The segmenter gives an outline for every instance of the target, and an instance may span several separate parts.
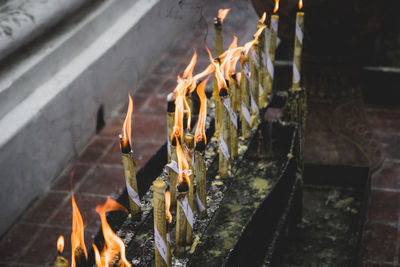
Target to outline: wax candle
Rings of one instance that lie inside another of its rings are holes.
[[[294,49],[293,68],[292,89],[293,90],[300,90],[301,74],[301,59],[303,43],[304,23],[304,12],[299,11],[296,15],[295,36]],[[303,6],[303,4],[302,0],[299,0],[299,10],[301,10]]]

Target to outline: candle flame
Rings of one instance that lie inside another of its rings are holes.
[[[303,1],[301,0],[299,0],[298,6],[299,4],[299,9],[300,11],[303,7]]]
[[[172,215],[170,211],[171,201],[171,196],[170,191],[167,190],[165,193],[165,204],[166,214],[166,218],[169,224],[170,223],[172,222]]]
[[[230,9],[220,9],[219,8],[217,17],[220,23],[222,24],[228,13],[229,13]]]
[[[85,257],[87,260],[87,251],[85,246],[84,235],[84,226],[82,217],[80,212],[75,201],[75,198],[73,193],[72,195],[72,222],[71,245],[71,267],[75,267],[76,265],[76,257],[80,257],[83,251]]]
[[[227,88],[227,85],[225,80],[223,74],[221,66],[220,61],[216,60],[214,60],[210,51],[207,46],[206,49],[208,53],[211,64],[214,66],[214,74],[217,81],[217,84],[219,89],[223,88]]]
[[[278,11],[279,7],[279,1],[281,0],[275,0],[275,4],[274,11],[272,12],[276,13]]]
[[[188,85],[191,90],[189,91],[193,91],[195,86],[195,81],[193,78],[193,71],[197,61],[197,55],[196,51],[195,51],[190,62],[184,71],[182,78],[187,80],[185,81],[190,85]]]
[[[125,267],[130,267],[131,265],[126,258],[125,246],[121,238],[116,235],[109,225],[106,218],[106,213],[112,211],[118,210],[122,210],[128,213],[125,207],[108,197],[104,205],[99,205],[96,207],[96,211],[99,215],[101,220],[103,236],[104,236],[105,244],[101,254],[95,244],[93,244],[93,248],[95,252],[95,259],[97,267],[106,267],[115,262],[117,256],[119,256],[119,265]]]
[[[266,17],[266,13],[265,11],[259,21],[260,24],[263,24],[265,21]]]
[[[64,245],[64,239],[63,235],[61,235],[58,237],[57,244],[57,251],[61,254],[63,253]]]
[[[123,124],[122,130],[121,141],[121,147],[126,148],[127,148],[129,144],[129,148],[132,148],[131,135],[131,120],[133,109],[133,102],[132,98],[130,94],[128,94],[129,102],[125,120]]]
[[[197,93],[200,99],[200,105],[198,122],[197,127],[195,133],[195,143],[200,142],[204,139],[204,144],[206,144],[207,140],[205,132],[205,125],[207,114],[207,100],[205,92],[205,87],[208,81],[208,76],[205,80],[200,83],[197,87]]]
[[[182,179],[185,179],[188,186],[190,185],[190,181],[189,176],[191,173],[190,169],[189,164],[183,151],[179,143],[179,141],[175,136],[177,145],[176,148],[178,163],[179,170],[178,179],[178,183],[181,184],[185,181]]]

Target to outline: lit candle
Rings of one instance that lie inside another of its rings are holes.
[[[230,153],[231,155],[230,138],[231,138],[230,131],[230,117],[229,112],[227,108],[222,108],[221,126],[219,138],[219,172],[220,178],[228,178],[231,158]],[[220,103],[227,103],[229,97],[227,88],[223,87],[219,90]]]
[[[63,251],[64,247],[64,237],[61,235],[60,235],[57,241],[57,247],[58,255],[55,262],[54,263],[54,267],[69,267],[68,261],[62,256]]]
[[[265,46],[266,40],[265,35],[265,31],[262,31],[258,39],[258,52],[257,54],[259,67],[258,70],[259,92],[259,105],[260,107],[264,107],[266,105],[267,93],[265,85],[266,68],[265,55]],[[264,23],[266,18],[266,12],[264,12],[257,26],[258,31],[261,27],[266,27]]]
[[[217,57],[221,55],[223,52],[223,45],[222,28],[222,24],[228,13],[229,13],[230,9],[219,9],[218,12],[218,16],[214,18],[215,41],[215,45],[216,47],[215,51]],[[213,97],[214,99],[216,112],[215,113],[215,136],[219,137],[219,132],[221,120],[220,115],[221,117],[221,113],[220,111],[221,107],[219,103],[219,97],[218,95],[219,91],[218,84],[216,78],[214,80],[214,86]]]
[[[230,114],[230,121],[231,119],[230,128],[230,134],[231,144],[230,142],[231,150],[231,155],[232,159],[235,159],[238,155],[238,131],[236,107],[237,85],[236,77],[236,73],[232,71],[229,75],[229,79],[230,105],[227,109]]]
[[[136,181],[135,163],[133,157],[132,145],[131,140],[131,120],[133,109],[133,100],[129,94],[129,103],[127,112],[125,120],[123,124],[122,130],[122,134],[120,136],[120,143],[122,155],[122,160],[126,182],[127,191],[129,196],[130,210],[133,217],[138,220],[140,217],[141,210],[140,205],[140,200],[138,192],[137,179]]]
[[[179,172],[178,179],[178,183],[176,187],[177,201],[176,229],[175,253],[177,257],[183,257],[185,252],[187,231],[191,231],[193,226],[193,212],[189,204],[188,197],[187,197],[189,189],[190,184],[190,180],[189,175],[191,174],[189,164],[185,156],[183,151],[177,138],[176,139],[176,147],[178,162]],[[190,228],[186,227],[190,224]]]
[[[184,145],[185,143],[185,155],[189,164],[189,166],[190,174],[188,174],[190,182],[187,196],[189,205],[191,210],[193,211],[194,203],[194,137],[192,134],[188,133],[185,136]],[[191,226],[188,221],[186,235],[186,245],[192,244],[192,226]]]
[[[295,36],[294,48],[293,69],[292,89],[293,91],[297,90],[300,90],[301,74],[301,59],[303,43],[304,25],[304,12],[299,11],[296,15]],[[299,10],[301,10],[303,6],[303,4],[302,0],[299,0]]]
[[[250,75],[250,71],[248,61],[248,56],[243,54],[240,58],[241,71],[240,88],[240,97],[241,101],[240,106],[240,115],[242,130],[242,137],[246,139],[250,137],[251,135],[250,121],[251,117],[250,110],[250,100],[249,91]]]
[[[266,90],[268,95],[272,93],[272,89],[274,76],[274,67],[275,61],[276,45],[278,33],[278,30],[279,16],[276,14],[279,8],[279,0],[275,0],[274,15],[271,16],[270,29],[269,41],[268,50],[268,54],[266,60],[266,64],[267,70],[265,82]]]
[[[168,163],[172,162],[171,161],[172,152],[171,145],[171,138],[173,130],[175,113],[175,94],[176,93],[172,92],[167,96],[167,149]]]
[[[208,79],[207,78],[197,86],[197,93],[200,99],[200,106],[198,122],[197,127],[195,133],[195,164],[194,168],[196,181],[197,185],[196,190],[196,196],[199,218],[205,218],[207,215],[207,205],[206,198],[207,194],[206,189],[206,178],[205,153],[205,149],[207,140],[205,132],[205,125],[207,114],[207,100],[205,92],[205,87],[207,83]]]
[[[166,221],[167,212],[165,198],[166,200],[165,194],[166,184],[159,176],[153,183],[153,202],[154,224],[154,229],[155,263],[156,267],[164,267],[171,266],[171,261],[170,248],[169,244],[167,240],[167,219]]]

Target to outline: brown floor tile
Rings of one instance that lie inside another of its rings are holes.
[[[363,236],[363,243],[361,251],[364,261],[368,260],[375,262],[388,262],[392,263],[394,260],[396,252],[397,228],[388,225],[369,222],[366,225]]]
[[[381,142],[384,155],[389,158],[391,159],[395,159],[400,160],[400,135],[396,135],[387,133],[382,133],[378,135]]]
[[[77,192],[80,193],[89,193],[102,195],[107,196],[109,195],[115,198],[118,197],[125,185],[124,173],[122,167],[111,167],[97,166],[94,170],[94,172],[88,176],[78,189]]]
[[[385,160],[381,169],[372,175],[372,187],[383,188],[400,189],[400,166],[399,164],[394,162],[389,159],[385,159]]]
[[[98,230],[101,224],[99,215],[96,213],[95,209],[97,205],[101,205],[105,203],[107,197],[89,196],[76,194],[75,197],[76,202],[82,216],[83,221],[86,229],[92,232],[94,232]],[[69,229],[72,227],[72,205],[70,199],[66,204],[61,207],[56,215],[49,223],[50,225],[60,227],[65,227]]]
[[[114,143],[110,150],[108,151],[104,157],[101,162],[102,164],[115,165],[122,166],[121,155],[121,150],[119,142],[115,142],[117,143]]]
[[[162,142],[166,141],[166,113],[158,116],[157,115],[153,116],[153,114],[143,115],[134,115],[134,122],[135,122],[132,126],[132,140],[134,144],[136,141],[141,142]]]
[[[166,95],[165,97],[161,97],[156,94],[153,96],[149,97],[147,104],[143,105],[142,108],[138,114],[145,114],[143,115],[149,114],[153,115],[157,114],[161,115],[166,113],[167,104]]]
[[[116,117],[110,120],[100,132],[98,135],[100,137],[115,138],[115,140],[118,140],[118,137],[121,132],[122,125],[124,120],[124,117],[122,116],[118,116],[120,117]]]
[[[162,81],[162,76],[158,76],[154,75],[145,80],[135,92],[135,95],[151,96],[152,95],[157,91],[158,87],[162,84],[163,80]]]
[[[135,144],[134,145],[134,158],[137,164],[136,170],[137,169],[138,170],[145,165],[145,164],[158,150],[162,145],[162,143],[151,143],[139,142]]]
[[[371,220],[384,222],[391,223],[397,223],[400,209],[400,193],[383,191],[377,190],[371,190],[370,198],[370,202],[368,214],[368,218]]]
[[[15,262],[20,255],[23,250],[28,244],[34,234],[41,230],[41,227],[37,226],[18,223],[18,224],[14,225],[12,229],[3,237],[0,243],[0,260],[5,261]]]
[[[88,171],[91,167],[91,165],[83,164],[75,164],[62,173],[60,176],[55,179],[51,186],[51,190],[66,191],[71,191],[70,176],[72,170],[74,172],[73,179],[72,184],[73,182],[73,188],[75,189],[77,184],[82,180]]]
[[[60,208],[63,202],[68,195],[68,193],[48,192],[43,195],[35,202],[33,207],[26,212],[22,219],[23,222],[33,223],[37,223],[39,224],[43,223]]]
[[[81,154],[79,156],[76,162],[81,163],[88,163],[88,164],[96,162],[100,156],[102,156],[106,147],[110,144],[116,141],[114,140],[108,140],[104,139],[94,138]]]
[[[362,267],[390,267],[399,266],[395,264],[383,263],[375,263],[373,262],[367,261],[363,263],[359,266]]]

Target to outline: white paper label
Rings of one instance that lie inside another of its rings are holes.
[[[167,242],[171,245],[170,233],[168,232],[166,235]]]
[[[271,59],[270,61],[270,57],[268,57],[267,62],[267,68],[271,78],[275,77],[274,76],[274,64],[273,66]]]
[[[251,117],[250,113],[245,104],[242,101],[241,106],[241,108],[243,116],[249,125],[250,125],[250,121]]]
[[[274,18],[272,18],[271,22],[271,26],[272,30],[276,33],[278,32],[278,19]]]
[[[267,59],[266,56],[264,52],[261,52],[261,57],[263,65],[266,66],[267,63],[266,60]]]
[[[230,115],[231,120],[236,129],[237,129],[238,125],[237,127],[237,116],[235,112],[231,109],[230,102],[230,98],[226,98],[223,103],[224,103],[225,108],[226,108]]]
[[[174,172],[178,174],[179,173],[179,169],[176,161],[172,160],[171,161],[169,164],[165,165],[174,171]]]
[[[297,84],[300,80],[300,74],[298,69],[295,63],[293,61],[293,72],[294,80]]]
[[[227,160],[229,160],[230,156],[228,147],[223,138],[221,134],[220,139],[220,147],[221,151]]]
[[[168,266],[167,253],[167,248],[166,244],[160,235],[155,224],[154,225],[154,240],[158,250],[160,254],[164,260],[167,264]]]
[[[244,73],[248,80],[250,79],[250,70],[248,64],[246,64],[248,63],[244,64]]]
[[[131,186],[128,182],[129,181],[126,181],[126,185],[128,194],[129,196],[132,200],[133,201],[140,207],[141,206],[140,199],[138,194]]]
[[[196,190],[196,193],[197,205],[201,213],[202,212],[205,210],[205,206],[204,205],[201,201],[197,192]]]
[[[193,230],[193,213],[191,208],[188,202],[187,195],[182,202],[182,207],[188,222],[192,228]]]
[[[299,25],[299,24],[296,23],[296,36],[300,43],[301,44],[302,44],[303,38],[303,34],[302,30]]]
[[[255,64],[258,66],[258,61],[256,53],[254,49],[252,51],[251,49],[253,58]]]
[[[167,145],[168,155],[171,156],[171,143],[169,138],[167,138]]]
[[[252,110],[257,112],[258,114],[258,106],[251,92],[250,91],[251,108]]]

